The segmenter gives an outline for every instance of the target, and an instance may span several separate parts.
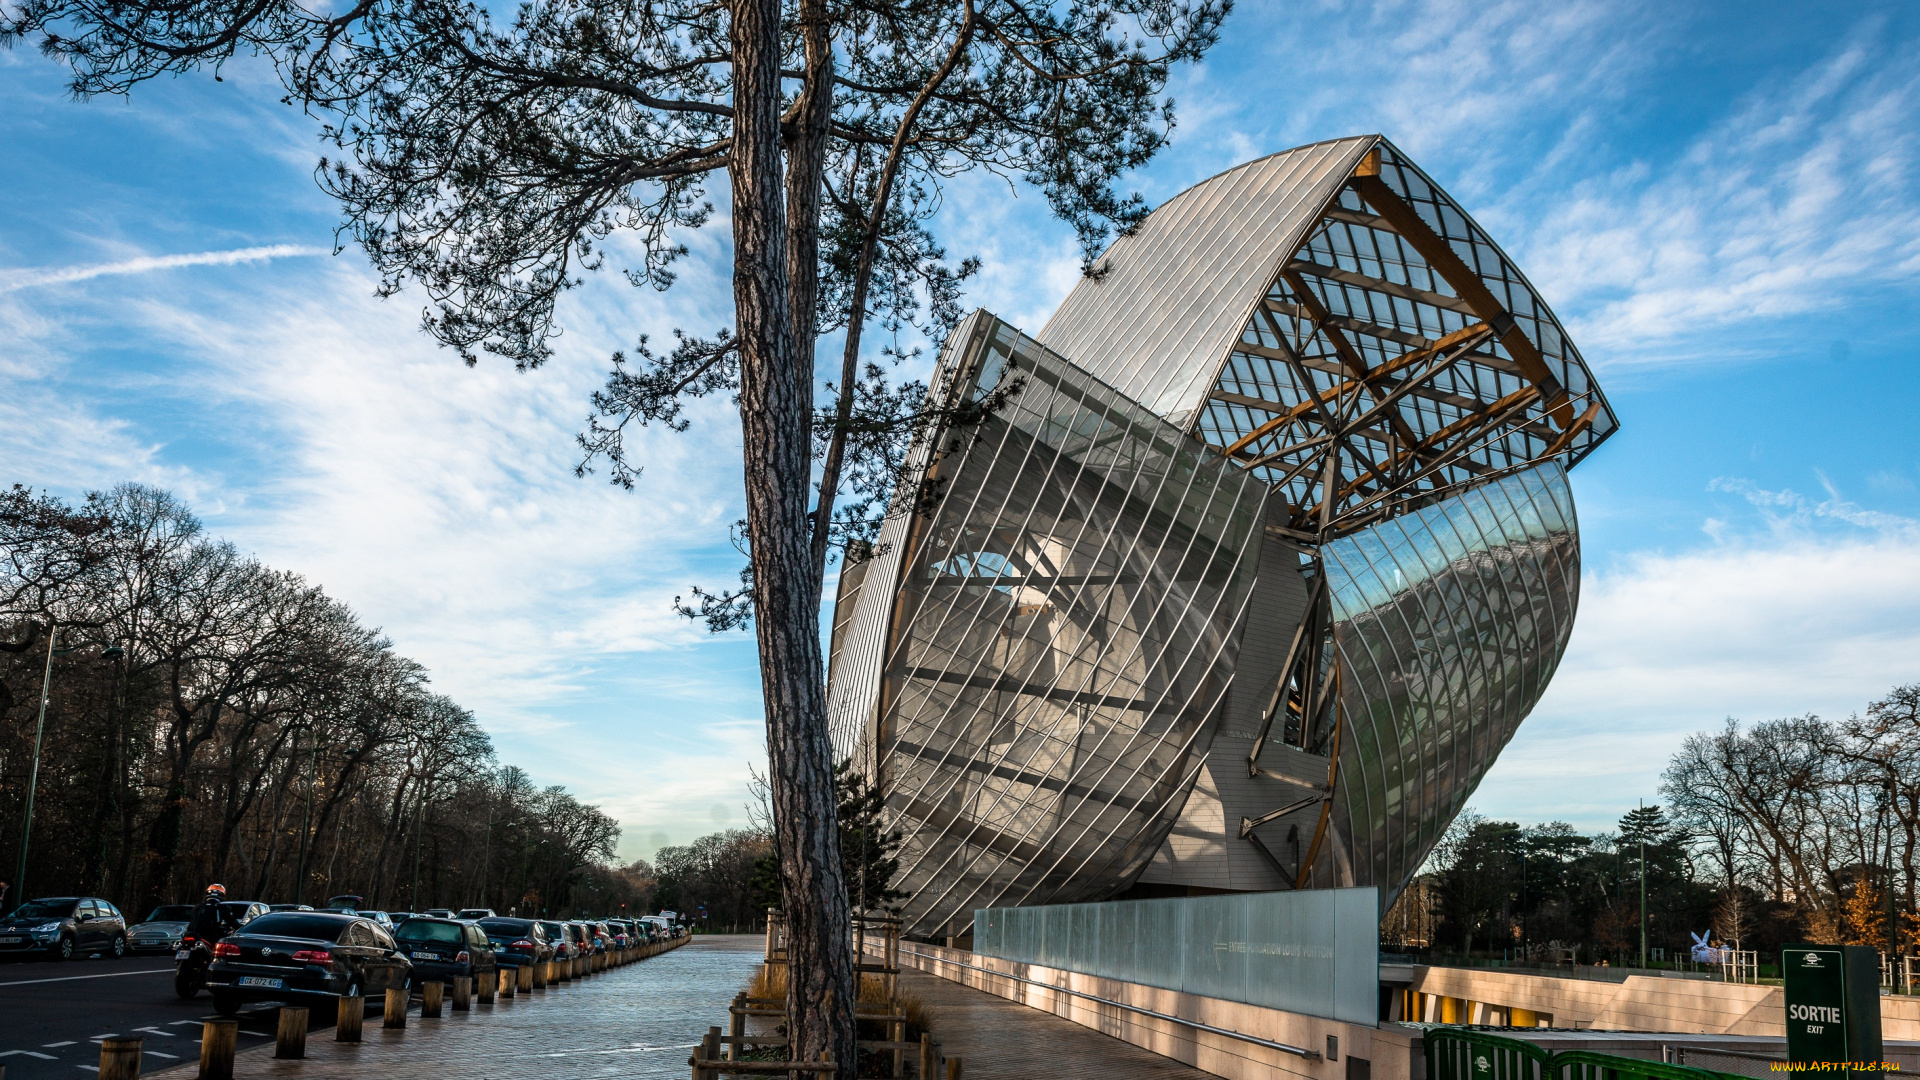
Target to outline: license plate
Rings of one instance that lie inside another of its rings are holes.
[[[442,958],[439,953],[423,951],[414,951],[410,954],[412,959],[427,960],[438,960]]]
[[[5,936],[0,938],[0,944],[16,944],[20,943],[25,939],[21,936]]]
[[[191,953],[187,950],[183,950],[176,951],[175,958],[177,960],[184,960],[188,958]]]
[[[237,980],[237,985],[244,987],[254,987],[274,989],[282,988],[283,980],[279,978],[255,977],[242,977]]]

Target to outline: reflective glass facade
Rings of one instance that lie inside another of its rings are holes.
[[[1329,576],[1338,655],[1342,664],[1344,725],[1331,835],[1327,881],[1387,885],[1396,891],[1412,876],[1547,686],[1571,633],[1579,583],[1579,549],[1572,497],[1563,468],[1550,462],[1326,545],[1323,552]]]
[[[1359,135],[1287,151],[1229,170],[1172,199],[1104,254],[1035,339],[980,311],[948,336],[931,390],[936,413],[1005,393],[1005,405],[930,433],[918,443],[872,559],[842,571],[831,630],[829,704],[836,748],[875,776],[907,844],[901,860],[907,934],[928,938],[965,933],[974,910],[1104,900],[1132,889],[1264,890],[1375,886],[1383,910],[1399,893],[1546,687],[1569,637],[1578,593],[1578,536],[1567,473],[1619,425],[1566,331],[1517,268],[1465,212],[1384,138]]]
[[[981,323],[946,392],[973,397],[1019,381],[1010,405],[975,427],[949,432],[928,471],[940,495],[905,539],[873,745],[888,802],[908,831],[901,876],[909,926],[958,933],[975,906],[1052,902],[1110,895],[1131,881],[1163,839],[1189,788],[1227,691],[1255,567],[1245,556],[1258,537],[1266,488],[1161,420],[998,321]]]

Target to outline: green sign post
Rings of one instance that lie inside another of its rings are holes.
[[[1884,1060],[1880,1018],[1878,953],[1864,946],[1790,945],[1782,949],[1788,1060],[1793,1063],[1876,1063]]]

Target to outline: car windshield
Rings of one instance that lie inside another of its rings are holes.
[[[166,905],[155,908],[146,921],[152,922],[187,921],[192,920],[194,908],[187,905]]]
[[[398,940],[409,942],[428,942],[457,944],[463,941],[463,928],[455,923],[415,919],[407,922],[398,928],[395,935]]]
[[[78,898],[52,898],[29,902],[22,905],[13,912],[12,917],[21,919],[34,918],[65,918],[72,915],[78,902]]]
[[[253,935],[266,935],[336,942],[344,928],[352,924],[352,920],[328,914],[287,912],[264,914],[247,924],[246,933]]]

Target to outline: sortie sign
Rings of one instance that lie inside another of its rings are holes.
[[[1856,946],[1790,945],[1782,951],[1788,1061],[1796,1063],[1879,1062],[1882,1058],[1877,952],[1871,948]]]

